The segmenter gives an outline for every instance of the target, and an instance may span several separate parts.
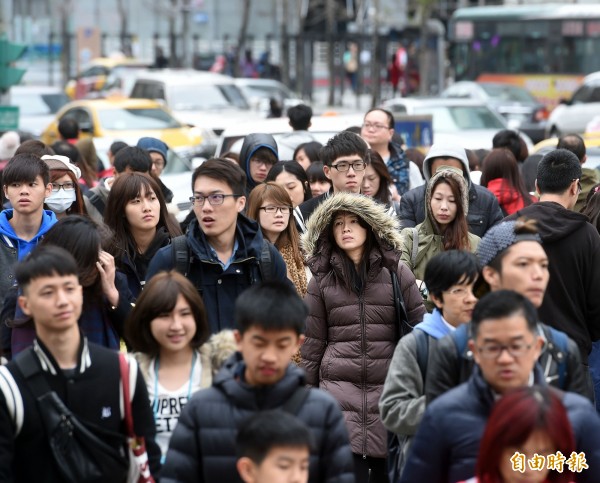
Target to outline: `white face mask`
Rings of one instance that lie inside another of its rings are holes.
[[[45,199],[45,202],[49,209],[56,213],[62,213],[69,209],[76,199],[76,194],[75,190],[67,191],[62,189],[57,192],[53,192],[50,196]]]

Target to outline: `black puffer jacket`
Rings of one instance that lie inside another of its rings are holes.
[[[236,459],[235,440],[238,428],[243,421],[257,411],[281,408],[300,386],[305,384],[304,373],[291,363],[284,377],[276,385],[259,387],[247,385],[240,380],[245,370],[245,365],[239,353],[230,358],[214,380],[211,388],[197,392],[183,411],[171,440],[165,464],[161,473],[160,483],[186,482],[227,483],[242,482],[236,470]],[[324,392],[312,388],[296,415],[311,429],[314,444],[311,450],[309,474],[309,483],[354,483],[352,456],[343,417],[336,401]]]

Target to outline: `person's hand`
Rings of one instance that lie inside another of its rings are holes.
[[[118,305],[119,297],[119,293],[114,283],[116,270],[115,266],[114,257],[110,254],[104,251],[99,251],[99,259],[96,265],[101,278],[102,290],[111,305],[116,307]]]

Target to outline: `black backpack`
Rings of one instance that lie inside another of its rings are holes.
[[[185,235],[181,235],[172,239],[171,245],[172,249],[173,265],[177,271],[187,277],[194,259],[190,252]],[[259,263],[259,268],[262,281],[272,280],[276,279],[273,269],[273,264],[270,249],[270,244],[267,240],[263,239]]]

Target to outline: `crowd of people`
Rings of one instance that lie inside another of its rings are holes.
[[[159,177],[168,161],[168,146],[158,139],[142,137],[134,147],[118,141],[110,147],[110,167],[101,172],[96,154],[71,119],[58,126],[63,139],[49,147],[36,140],[14,145],[1,174],[5,207],[0,213],[0,338],[0,482],[94,482],[119,481],[288,483],[539,482],[596,482],[600,480],[600,186],[597,172],[585,169],[585,144],[579,135],[566,135],[544,157],[532,159],[515,131],[499,131],[489,152],[476,154],[456,145],[436,143],[423,156],[403,149],[395,135],[393,114],[379,107],[366,112],[362,126],[337,133],[323,146],[310,136],[310,107],[302,105],[288,110],[293,132],[278,143],[269,133],[253,133],[245,137],[240,151],[204,161],[190,176],[191,213],[179,224],[172,215],[172,193]],[[526,184],[534,162],[534,190]]]

